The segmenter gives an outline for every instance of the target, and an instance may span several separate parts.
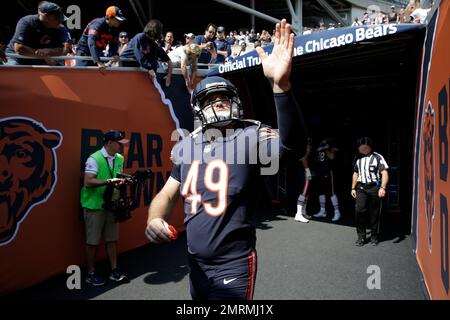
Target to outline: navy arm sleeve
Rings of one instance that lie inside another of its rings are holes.
[[[143,50],[143,46],[141,42],[141,39],[140,39],[136,42],[136,46],[134,48],[134,54],[135,58],[139,63],[141,67],[147,69],[147,70],[151,70],[153,69],[152,66],[142,51]]]
[[[13,44],[16,43],[29,46],[30,39],[27,37],[28,35],[29,30],[30,26],[27,20],[23,18],[21,18],[18,22],[16,26],[16,29],[14,35],[12,39]]]
[[[278,126],[280,138],[280,156],[284,156],[286,152],[294,152],[297,158],[305,152],[307,141],[307,131],[303,115],[292,91],[282,93],[274,93],[274,98],[276,109]]]
[[[96,47],[96,36],[93,34],[91,34],[91,30],[89,30],[88,41],[88,45],[90,53],[94,63],[96,64],[99,62],[99,58],[97,54]]]
[[[173,178],[179,182],[181,182],[181,174],[180,165],[174,164],[172,171],[170,175]]]

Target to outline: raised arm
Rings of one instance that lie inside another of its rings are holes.
[[[292,69],[292,60],[294,44],[294,36],[289,25],[284,18],[281,22],[276,24],[276,28],[274,46],[271,55],[267,56],[263,49],[259,47],[256,49],[262,62],[264,74],[269,81],[273,90],[281,143],[280,156],[282,155],[284,150],[292,150],[299,154],[304,152],[306,145],[306,140],[307,134],[303,116],[301,111],[291,90],[291,84],[290,77]]]
[[[264,74],[271,84],[274,93],[283,93],[291,90],[291,85],[290,78],[292,67],[292,59],[294,44],[294,35],[291,31],[290,25],[286,23],[285,18],[281,22],[276,24],[276,28],[274,46],[271,55],[267,56],[264,50],[260,46],[256,49],[262,62]]]

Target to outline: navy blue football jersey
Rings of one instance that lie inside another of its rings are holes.
[[[103,55],[103,51],[109,46],[108,56],[118,55],[118,36],[119,32],[118,28],[110,27],[104,18],[97,18],[88,23],[81,36],[77,46],[77,52],[82,53],[85,55],[93,57],[94,63],[99,62],[98,57]]]
[[[334,170],[334,161],[336,160],[332,160],[328,157],[326,149],[323,151],[318,151],[317,154],[316,164],[317,168],[317,174],[321,177],[327,177],[331,174],[329,173]]]
[[[197,136],[187,137],[175,145],[172,151],[174,166],[171,176],[181,183],[180,190],[184,200],[185,222],[187,233],[188,252],[197,259],[219,264],[230,259],[237,259],[247,255],[255,246],[256,239],[255,222],[255,210],[261,185],[261,168],[267,165],[267,159],[278,159],[287,153],[304,149],[306,135],[304,129],[303,118],[291,94],[274,95],[278,111],[286,110],[279,113],[278,125],[284,125],[280,133],[265,125],[242,126],[226,137],[217,134],[215,139],[206,138],[204,133],[200,132]],[[268,155],[265,159],[257,155]]]
[[[29,15],[21,18],[17,23],[14,35],[7,47],[5,52],[9,54],[16,54],[14,47],[14,43],[22,44],[34,49],[49,48],[62,48],[67,43],[71,44],[72,42],[69,32],[65,26],[61,25],[57,28],[45,28],[41,21],[39,19],[38,15]],[[39,59],[14,59],[20,64],[24,64],[28,65],[35,64],[43,64],[43,60]]]

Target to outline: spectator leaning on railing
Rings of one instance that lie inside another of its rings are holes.
[[[58,64],[56,60],[51,59],[52,56],[59,56],[63,55],[65,45],[71,42],[69,32],[62,24],[66,18],[58,4],[50,2],[43,2],[38,6],[38,15],[29,15],[22,18],[18,21],[14,35],[6,49],[6,54],[19,54],[25,56],[34,57],[38,59],[24,59],[8,57],[7,65],[37,65],[48,64],[53,65]]]
[[[158,60],[168,63],[168,71],[166,76],[164,77],[166,86],[170,86],[173,66],[169,57],[165,51],[161,48],[157,42],[162,33],[163,27],[162,23],[158,20],[152,19],[146,25],[143,32],[136,35],[131,39],[121,57],[126,58],[134,58],[138,62],[125,61],[121,61],[122,67],[134,67],[139,66],[145,69],[147,69],[152,80],[156,77],[156,73],[158,66]]]
[[[196,44],[189,44],[184,46],[179,47],[169,53],[170,58],[174,67],[181,68],[181,71],[184,78],[187,90],[191,93],[195,86],[195,80],[197,73],[197,61],[201,51],[200,47]],[[188,65],[190,67],[189,74],[187,69]]]
[[[93,66],[97,65],[102,72],[108,67],[118,60],[118,36],[119,32],[118,28],[126,18],[122,15],[122,11],[117,6],[109,6],[106,11],[105,17],[95,19],[90,22],[85,29],[79,41],[77,48],[77,56],[91,56],[93,61],[87,60],[77,60],[77,66]],[[99,58],[108,46],[108,53],[107,55],[115,58],[107,63],[101,62]]]

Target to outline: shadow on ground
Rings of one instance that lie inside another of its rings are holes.
[[[380,221],[379,242],[391,241],[393,243],[399,243],[405,240],[410,233],[409,219],[405,219],[403,212],[393,212],[384,210],[381,215]],[[279,220],[293,220],[296,212],[288,212],[284,205],[275,203],[276,204],[271,204],[271,208],[266,210],[262,210],[258,218],[257,228],[264,230],[273,228],[267,222]],[[327,217],[323,218],[319,218],[311,217],[311,221],[326,223],[355,228],[354,209],[353,207],[343,206],[341,209],[342,218],[335,222],[331,220],[333,216],[333,208],[327,206]],[[318,212],[319,208],[318,206],[310,205],[307,209],[307,214],[311,216]],[[370,230],[367,222],[367,237],[370,238]],[[355,231],[355,241],[357,236]]]
[[[146,274],[143,281],[149,285],[181,282],[188,273],[186,241],[185,233],[181,233],[178,240],[168,244],[160,245],[147,245],[119,255],[118,259],[121,270],[127,274],[128,281],[117,283],[110,280],[106,281],[105,285],[96,287],[85,283],[84,281],[86,272],[82,269],[82,277],[81,290],[68,290],[66,283],[69,274],[64,274],[55,276],[40,284],[20,291],[3,298],[10,299],[57,300],[84,300],[94,298],[108,291],[130,282]],[[109,262],[106,260],[97,263],[97,270],[102,276],[106,276],[109,271]]]

